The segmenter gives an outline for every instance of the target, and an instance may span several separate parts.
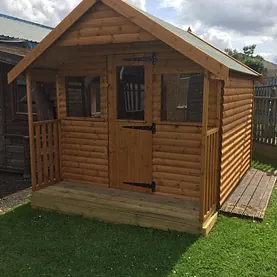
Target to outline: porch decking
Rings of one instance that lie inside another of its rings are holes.
[[[102,187],[90,186],[63,181],[59,183],[41,190],[33,192],[32,197],[32,207],[72,214],[78,214],[87,217],[119,224],[127,224],[145,227],[150,227],[165,230],[173,230],[183,232],[195,233],[200,234],[202,231],[202,227],[199,221],[199,203],[149,194],[125,191]]]
[[[231,215],[261,220],[264,218],[266,209],[268,205],[274,186],[276,182],[277,174],[270,172],[266,172],[259,170],[251,168],[245,175],[236,188],[223,205],[221,209],[221,212],[227,215]]]

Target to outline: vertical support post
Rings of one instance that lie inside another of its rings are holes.
[[[35,190],[36,184],[36,176],[35,153],[34,134],[33,118],[32,103],[32,89],[31,76],[30,72],[27,72],[26,75],[26,79],[27,99],[28,115],[29,133],[30,153],[31,174],[32,186],[33,191]]]
[[[224,91],[224,81],[218,80],[217,85],[217,119],[216,126],[218,129],[217,139],[216,144],[217,149],[216,150],[216,157],[217,181],[217,187],[216,196],[217,208],[219,208],[220,196],[220,176],[221,172],[220,168],[221,164],[221,156],[222,140],[222,136],[221,125],[223,112],[222,108]]]
[[[254,124],[254,110],[255,106],[254,108],[255,96],[255,85],[253,80],[253,89],[252,98],[252,102],[251,109],[252,107],[251,120],[251,141],[250,152],[251,150],[250,155],[250,163],[249,167],[251,167],[253,156],[253,154],[254,132],[253,128]],[[275,101],[274,99],[273,101]]]
[[[61,97],[60,92],[62,91],[65,95],[66,93],[65,88],[65,78],[60,76],[61,75],[56,75],[56,96],[57,116],[58,121],[57,125],[57,129],[54,125],[54,134],[57,130],[58,134],[57,133],[55,137],[55,145],[58,146],[58,152],[56,148],[56,152],[54,156],[59,155],[58,159],[55,158],[55,166],[59,166],[57,175],[57,169],[55,169],[56,173],[56,179],[61,180],[63,180],[62,158],[62,150],[61,145],[62,147],[61,136],[61,111],[60,107]],[[57,144],[57,140],[58,138],[58,142]]]
[[[217,102],[216,106],[217,105],[216,109],[217,113],[216,123],[216,127],[219,128],[221,127],[221,117],[222,111],[221,106],[222,102],[221,104],[222,98],[222,89],[223,89],[222,85],[223,85],[221,80],[218,80],[217,83]]]
[[[206,147],[207,141],[208,119],[209,97],[209,71],[205,69],[204,74],[204,82],[203,101],[202,122],[201,144],[201,163],[200,184],[200,222],[203,223],[205,214],[206,189]]]

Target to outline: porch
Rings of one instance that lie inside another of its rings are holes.
[[[87,58],[88,63],[95,68],[83,74],[82,70],[74,72],[39,70],[31,70],[26,73],[27,82],[32,178],[34,195],[44,195],[63,180],[75,184],[89,185],[90,189],[101,187],[107,191],[115,189],[125,193],[144,193],[151,197],[165,197],[170,200],[198,205],[198,210],[193,213],[193,225],[188,218],[181,217],[182,226],[174,229],[198,233],[203,229],[208,232],[215,219],[219,201],[219,169],[221,102],[222,83],[206,70],[202,68],[192,68],[185,62],[187,58],[162,44],[164,51],[159,50],[156,44],[139,44],[152,48],[147,53],[157,48],[155,55],[161,62],[154,65],[146,61],[133,61],[133,47],[126,54],[118,53],[118,46],[114,46],[116,55],[112,55],[108,46],[103,46],[107,51],[100,56]],[[56,80],[57,119],[44,121],[33,122],[32,109],[32,88],[43,79]],[[165,213],[156,215],[162,223],[157,224],[156,228],[169,229],[165,222],[174,222],[178,216],[170,220]],[[129,88],[134,85],[140,90],[125,89],[120,86],[123,76],[130,84]],[[141,219],[140,210],[127,209],[123,212]],[[94,200],[79,201],[83,209],[93,206]],[[73,210],[67,212],[83,213],[74,203],[70,202]],[[110,220],[97,211],[97,219]],[[186,98],[187,105],[179,106],[178,101]],[[84,105],[85,95],[90,98],[90,105]],[[144,211],[147,218],[152,216],[152,211]],[[175,63],[186,66],[175,69]],[[95,59],[99,60],[100,65],[91,62]],[[53,207],[64,200],[53,202]],[[141,97],[130,97],[139,93]],[[171,94],[176,91],[175,99]],[[72,63],[77,65],[77,60]],[[89,89],[84,87],[89,84]],[[132,105],[131,111],[127,113]],[[164,67],[165,62],[168,66]]]
[[[63,181],[38,191],[33,192],[32,197],[32,207],[35,208],[50,210],[70,214],[77,214],[89,218],[93,218],[118,224],[126,224],[138,226],[155,228],[167,231],[171,230],[174,231],[186,232],[198,234],[207,230],[210,226],[210,221],[203,227],[199,220],[199,203],[150,194],[126,191],[96,186],[90,186],[71,182]]]
[[[218,150],[218,128],[208,129],[205,139],[206,148],[203,156],[205,168],[201,169],[203,181],[203,194],[200,202],[180,196],[175,198],[162,192],[163,185],[157,180],[155,189],[152,193],[138,192],[112,188],[108,185],[100,185],[96,182],[101,179],[102,173],[101,168],[106,165],[89,164],[91,155],[100,155],[91,148],[86,155],[86,159],[80,157],[77,150],[74,162],[63,160],[69,152],[62,145],[60,130],[62,125],[66,125],[64,121],[56,120],[33,122],[33,137],[30,141],[33,146],[32,159],[32,180],[33,186],[32,207],[79,215],[120,224],[128,224],[165,230],[173,230],[183,232],[208,234],[215,222],[218,199],[218,164],[217,160]],[[68,164],[76,166],[71,175],[67,175],[63,172]],[[70,179],[75,174],[84,174],[80,183]],[[175,183],[182,185],[182,181],[176,179],[173,183],[172,191]],[[79,144],[80,150],[84,147]],[[166,162],[171,162],[168,158]]]

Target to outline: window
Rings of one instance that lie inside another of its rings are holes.
[[[203,93],[204,79],[204,74],[164,74],[161,81],[162,83],[162,90],[161,113],[161,119],[165,121],[190,122],[202,122]]]
[[[27,114],[28,112],[27,99],[26,80],[24,76],[22,75],[21,75],[16,79],[15,84],[15,109],[16,113],[23,114]],[[36,108],[34,100],[33,103],[33,113],[36,113]]]
[[[101,113],[100,102],[100,76],[90,76],[86,77],[66,77],[66,89],[67,111],[67,115],[71,117],[99,117]]]
[[[144,119],[144,66],[128,66],[126,67],[117,67],[117,119],[145,120]]]

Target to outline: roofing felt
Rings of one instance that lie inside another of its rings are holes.
[[[6,15],[0,13],[0,36],[6,37],[14,39],[26,40],[32,42],[36,42],[36,43],[40,42],[43,38],[51,32],[53,28],[43,25],[35,23],[25,20],[10,16]]]
[[[175,26],[140,9],[133,6],[133,5],[128,4],[141,13],[142,13],[150,19],[154,21],[168,30],[184,40],[188,43],[192,45],[213,58],[227,67],[232,70],[251,75],[256,76],[260,76],[260,74],[242,64],[238,61],[223,52],[190,32],[186,31]]]

